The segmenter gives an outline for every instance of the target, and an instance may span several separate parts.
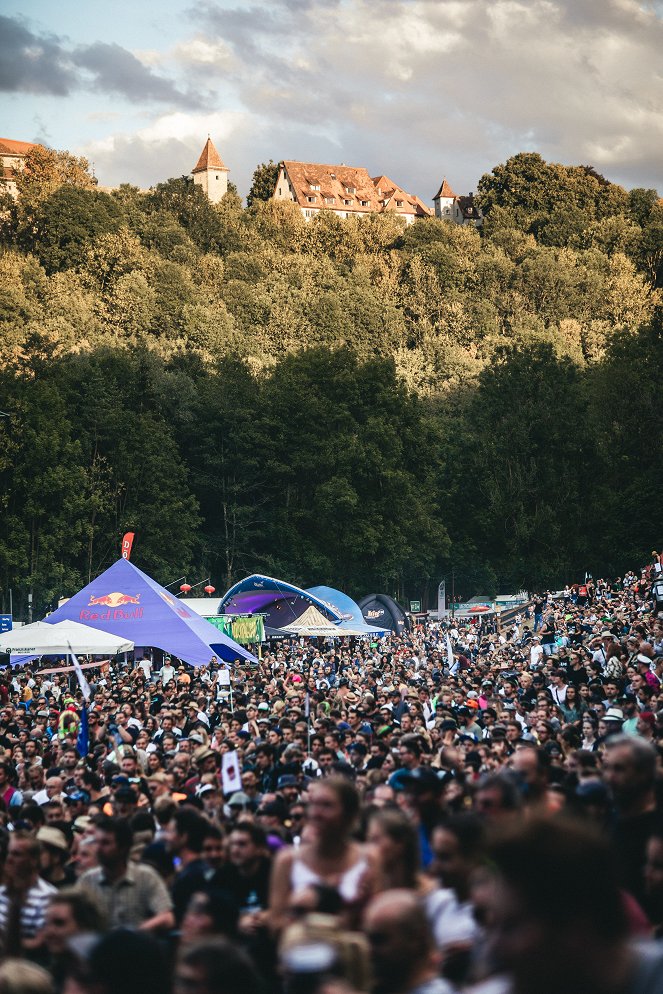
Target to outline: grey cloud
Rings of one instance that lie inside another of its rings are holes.
[[[91,74],[95,90],[122,94],[128,100],[134,103],[143,103],[147,101],[154,101],[189,107],[201,107],[201,97],[180,91],[173,82],[155,73],[149,68],[145,66],[130,52],[116,44],[97,42],[93,44],[77,48],[72,57],[75,65]]]
[[[20,19],[0,16],[0,91],[45,94],[64,97],[91,84],[95,90],[121,95],[133,103],[158,102],[176,106],[200,107],[202,96],[183,91],[167,78],[158,75],[144,65],[130,52],[118,45],[100,42],[83,46],[73,46],[64,38],[32,32]]]
[[[21,20],[0,15],[0,92],[21,92],[66,96],[76,84],[76,78],[60,39],[51,35],[37,35],[30,31]]]

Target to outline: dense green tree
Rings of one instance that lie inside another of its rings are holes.
[[[35,254],[48,273],[74,267],[82,263],[88,250],[100,236],[115,232],[120,228],[123,219],[121,208],[109,194],[79,187],[62,185],[47,198],[39,202],[34,211],[20,223],[16,236],[19,245],[26,250]]]
[[[260,163],[254,171],[250,190],[247,196],[247,206],[250,207],[257,201],[267,201],[273,196],[279,173],[279,164],[270,159],[268,163]]]

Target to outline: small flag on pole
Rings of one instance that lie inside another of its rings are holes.
[[[69,644],[69,651],[78,682],[84,698],[86,702],[90,700],[91,696],[91,689],[78,660],[71,647]]]
[[[84,703],[82,710],[76,746],[80,758],[85,758],[89,750],[89,735],[88,714],[87,703]]]
[[[446,632],[447,658],[447,662],[450,673],[453,673],[455,664],[454,657],[453,649],[450,636]]]

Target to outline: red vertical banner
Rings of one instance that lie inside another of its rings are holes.
[[[133,532],[128,532],[123,536],[121,548],[121,555],[123,559],[129,560],[131,554],[132,546],[135,535]]]

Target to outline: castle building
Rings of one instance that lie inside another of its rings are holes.
[[[460,225],[473,225],[479,228],[483,221],[483,216],[479,208],[474,202],[473,193],[466,196],[459,196],[453,191],[445,176],[438,191],[433,199],[435,210],[435,218],[447,220]]]
[[[309,220],[322,210],[330,210],[342,218],[373,213],[392,213],[402,217],[408,225],[418,218],[430,216],[433,212],[417,196],[409,194],[386,176],[370,177],[365,168],[340,165],[326,165],[286,160],[280,163],[278,176],[273,195],[274,199],[291,201],[298,205],[304,217]]]
[[[194,184],[199,185],[210,201],[215,204],[220,202],[227,191],[229,170],[222,161],[210,137],[209,136],[195,167],[191,170]]]
[[[16,174],[24,169],[25,158],[32,148],[37,147],[37,143],[33,143],[4,138],[0,138],[0,191],[9,193],[15,199],[18,195],[16,180]]]

